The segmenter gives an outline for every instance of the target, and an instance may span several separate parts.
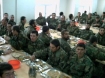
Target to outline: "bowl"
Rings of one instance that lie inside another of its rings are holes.
[[[13,69],[15,70],[19,68],[20,68],[20,61],[18,60],[11,60],[7,62],[12,65]]]

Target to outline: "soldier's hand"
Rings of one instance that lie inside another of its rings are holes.
[[[34,61],[36,59],[35,56],[36,55],[32,55],[30,58],[30,60]]]

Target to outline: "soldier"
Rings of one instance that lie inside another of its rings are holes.
[[[36,20],[37,24],[42,25],[40,26],[46,25],[46,21],[45,17],[43,17],[41,12],[39,12],[39,16]]]
[[[41,57],[49,57],[47,59],[47,63],[48,63],[53,67],[59,70],[63,71],[64,69],[64,67],[66,63],[67,59],[67,55],[65,51],[60,47],[60,44],[58,40],[56,39],[52,40],[50,43],[50,47],[43,50],[42,50],[35,52],[34,53],[32,57],[30,58],[33,59]]]
[[[0,78],[15,78],[15,75],[12,65],[9,64],[4,62],[5,63],[0,63]]]
[[[75,25],[75,21],[73,19],[72,22],[71,21],[70,26],[67,27],[67,31],[68,30],[70,35],[77,36],[78,36],[79,30],[79,28]]]
[[[19,27],[22,32],[24,31],[24,26],[26,22],[26,18],[27,17],[23,16],[20,18],[20,22]]]
[[[47,20],[49,28],[54,29],[56,29],[59,23],[57,19],[55,19],[56,15],[55,13],[51,13],[53,14],[49,16],[48,15]],[[52,17],[52,18],[49,17],[53,16]]]
[[[50,43],[51,39],[52,41],[51,35],[49,29],[49,27],[47,26],[43,26],[42,31],[43,32],[39,35],[39,39],[41,39],[43,41],[45,48],[49,47]]]
[[[94,20],[93,19],[91,15],[91,13],[89,13],[86,19],[86,23],[90,23],[90,26],[92,24]]]
[[[9,16],[8,13],[4,13],[3,18],[3,19],[7,19],[7,23],[9,21],[8,16]]]
[[[61,20],[59,24],[58,25],[57,29],[58,31],[62,31],[63,29],[67,29],[66,21],[65,20],[65,16],[61,16]]]
[[[2,19],[2,21],[0,27],[0,36],[5,35],[7,30],[7,21],[9,20],[5,19]]]
[[[78,16],[75,17],[74,20],[79,23],[81,20],[81,14],[82,13],[78,12]]]
[[[62,30],[61,34],[61,38],[58,39],[63,50],[67,53],[68,57],[70,56],[70,52],[71,50],[69,37],[69,31],[64,29],[65,30]],[[68,43],[68,41],[69,41],[69,42]]]
[[[91,78],[102,78],[104,72],[103,69],[103,65],[97,62],[96,63],[96,59],[101,60],[105,60],[105,52],[104,54],[105,50],[103,53],[99,48],[98,49],[96,45],[97,43],[97,37],[95,36],[91,36],[89,41],[90,42],[86,44],[86,55],[88,55],[93,62],[94,68],[93,73],[93,77]]]
[[[16,23],[14,20],[14,15],[11,15],[9,22],[12,23],[12,26],[17,24]]]
[[[82,30],[80,30],[78,38],[79,37],[83,39],[88,40],[89,40],[90,36],[93,35],[94,35],[92,30],[90,30],[90,26],[89,22],[86,26],[86,28]]]
[[[28,43],[28,48],[29,52],[28,53],[32,55],[33,53],[39,50],[44,49],[44,45],[42,41],[38,38],[38,32],[37,31],[34,31],[30,32],[30,39]]]
[[[76,55],[74,55],[74,56],[70,58],[69,63],[69,70],[68,74],[72,75],[73,78],[92,78],[93,66],[93,64],[90,58],[86,55],[85,54],[86,50],[85,49],[85,44],[83,43],[79,43],[78,45],[77,43],[76,50]]]
[[[95,27],[100,27],[102,24],[102,22],[99,17],[96,17],[96,20],[94,21],[92,26]]]
[[[96,35],[98,42],[98,44],[105,46],[105,28],[104,27],[101,27],[100,26],[99,31]]]
[[[13,47],[17,50],[26,50],[27,48],[27,44],[26,46],[27,42],[27,39],[24,37],[23,36],[20,32],[19,26],[13,26],[12,28],[12,32],[13,36],[10,38],[6,39],[11,45]]]
[[[69,14],[69,20],[67,21],[66,22],[67,25],[70,25],[71,22],[74,18],[73,14]]]

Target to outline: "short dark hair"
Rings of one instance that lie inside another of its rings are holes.
[[[105,14],[105,12],[102,13]]]
[[[62,12],[61,12],[59,13],[61,17],[64,13]]]
[[[20,19],[21,23],[24,19],[25,20],[26,17],[24,16],[23,15]]]
[[[8,16],[8,13],[4,13],[4,15],[7,14]]]
[[[92,45],[94,42],[97,42],[97,37],[93,35],[92,35],[89,40],[89,41]]]
[[[35,19],[31,19],[29,22],[29,25],[31,25],[35,23]]]
[[[73,14],[69,14],[69,19],[72,19],[73,18]]]
[[[55,14],[57,13],[53,13],[51,14]]]
[[[20,32],[20,30],[19,26],[15,25],[14,25],[12,29],[18,32],[19,34]]]
[[[58,39],[53,39],[50,43],[54,45],[55,45],[55,47],[61,46],[60,45],[60,43]]]
[[[102,27],[102,26],[98,29],[101,30],[99,29],[104,29],[105,31],[105,27]]]
[[[33,31],[31,32],[30,31],[30,35],[32,33],[37,35],[35,36],[38,36],[38,31]]]
[[[8,63],[4,62],[5,63],[0,63],[0,76],[2,77],[4,71],[10,70],[14,68]]]
[[[42,31],[43,32],[47,32],[49,29],[49,27],[47,26],[43,26]]]
[[[70,32],[66,29],[63,29],[61,32],[62,35],[66,34],[64,33],[66,32]]]
[[[83,47],[85,50],[86,47],[84,43],[79,43],[79,45],[78,43],[76,47]]]

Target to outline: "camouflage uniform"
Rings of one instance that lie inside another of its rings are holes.
[[[92,24],[94,20],[93,19],[92,17],[88,18],[87,16],[86,23],[88,23]]]
[[[38,17],[36,20],[37,24],[42,25],[40,26],[46,25],[46,21],[45,17]]]
[[[39,36],[39,40],[40,39],[43,41],[45,48],[49,47],[50,43],[50,41],[53,39],[51,37],[46,34],[47,33],[42,32]]]
[[[80,22],[81,20],[81,16],[76,16],[75,19],[76,22]]]
[[[81,24],[85,24],[86,23],[87,15],[88,14],[83,13],[80,21]]]
[[[12,36],[9,41],[9,42],[11,45],[13,47],[17,50],[26,50],[27,48],[27,44],[26,46],[27,42],[27,39],[25,37],[24,38],[22,34],[17,35],[19,36]]]
[[[77,36],[78,36],[79,30],[80,29],[76,26],[68,26],[67,29],[68,30],[70,35]]]
[[[47,63],[50,63],[48,64],[53,65],[51,66],[62,71],[64,70],[64,67],[66,63],[67,59],[67,55],[65,51],[60,47],[60,49],[55,52],[53,52],[49,49],[51,48],[46,48],[46,49],[35,52],[34,54],[36,58],[45,57],[49,57],[47,59]]]
[[[103,69],[103,65],[95,61],[96,59],[101,60],[105,60],[105,53],[104,52],[100,52],[102,51],[98,48],[89,43],[87,43],[86,46],[86,55],[88,55],[93,62],[94,66],[93,72],[93,76],[97,76],[95,77],[100,78],[102,77],[104,72]]]
[[[23,31],[24,31],[24,24],[20,23],[19,26],[20,30]]]
[[[100,21],[94,21],[92,26],[95,27],[100,27],[102,25],[102,21],[98,20]],[[99,26],[95,25],[93,24],[99,24]]]
[[[6,26],[0,25],[0,36],[5,35],[7,30]]]
[[[15,24],[17,23],[12,20],[8,21],[13,25],[11,26],[15,25],[17,25]]]
[[[98,40],[98,44],[105,46],[105,33],[104,35],[100,35],[99,32],[96,36]]]
[[[65,39],[61,38],[58,39],[62,48],[68,55],[69,58],[70,54],[71,48],[69,44],[71,43],[68,43]]]
[[[59,23],[57,19],[53,19],[49,17],[48,16],[47,20],[49,28],[54,29],[56,29]]]
[[[63,29],[67,29],[67,26],[66,21],[62,21],[58,24],[62,27],[58,28],[57,29],[57,30],[62,31]]]
[[[83,39],[88,40],[89,40],[90,36],[93,35],[94,35],[92,30],[88,30],[84,29],[85,30],[80,30],[78,38],[79,37]]]
[[[13,35],[11,31],[6,31],[6,36],[10,37],[10,39]]]
[[[93,64],[89,57],[85,55],[80,59],[79,60],[77,55],[74,55],[70,60],[69,64],[70,62],[70,69],[69,67],[70,71],[70,73],[69,71],[70,75],[72,75],[73,78],[91,78],[92,76],[93,68]]]
[[[39,50],[44,49],[44,45],[42,41],[39,39],[38,38],[35,42],[29,41],[28,44],[28,48],[29,52],[28,53],[32,55],[33,53]]]

